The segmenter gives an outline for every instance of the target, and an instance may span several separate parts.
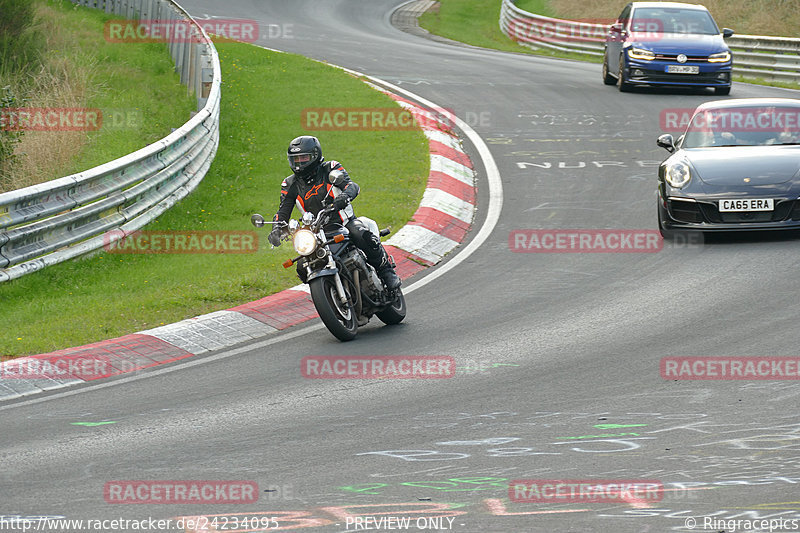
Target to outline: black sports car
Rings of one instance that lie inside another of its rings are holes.
[[[722,231],[800,228],[800,100],[773,98],[719,100],[705,103],[696,108],[683,134],[675,141],[671,134],[660,135],[656,143],[672,153],[659,167],[658,207],[658,223],[662,234],[666,239],[681,230]]]

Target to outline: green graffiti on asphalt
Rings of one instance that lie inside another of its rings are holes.
[[[617,434],[610,434],[588,435],[581,436],[561,437],[557,437],[557,439],[593,439],[608,438],[626,436],[638,436],[641,434],[635,433],[619,433]]]

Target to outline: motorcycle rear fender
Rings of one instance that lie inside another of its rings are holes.
[[[373,220],[365,216],[360,216],[356,218],[368,228],[370,232],[380,239],[380,231],[377,223]]]

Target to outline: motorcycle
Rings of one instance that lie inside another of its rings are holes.
[[[385,286],[373,266],[367,263],[365,254],[351,242],[345,229],[328,235],[323,228],[337,210],[329,204],[315,216],[312,212],[305,211],[300,220],[269,222],[260,214],[252,214],[251,222],[257,229],[271,223],[283,229],[282,241],[292,240],[295,251],[300,255],[283,263],[285,269],[299,262],[306,275],[305,283],[309,285],[313,303],[321,319],[329,331],[342,342],[355,338],[359,326],[365,326],[374,314],[387,325],[399,324],[406,317],[406,304],[401,288],[391,291]],[[391,233],[388,229],[379,230],[376,222],[366,217],[357,217],[369,230],[380,238]]]

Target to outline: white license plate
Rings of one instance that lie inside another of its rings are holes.
[[[720,200],[718,208],[720,212],[742,212],[765,211],[772,211],[774,208],[774,199],[734,199],[732,200]]]
[[[668,65],[666,69],[666,73],[689,74],[699,74],[699,66],[683,65]]]

